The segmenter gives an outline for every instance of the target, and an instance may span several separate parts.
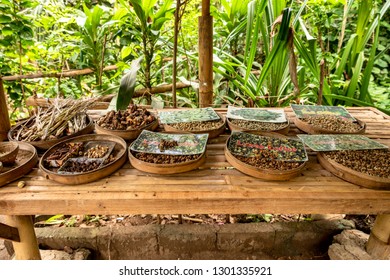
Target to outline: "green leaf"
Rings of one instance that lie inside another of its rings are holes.
[[[358,82],[361,70],[363,65],[364,57],[364,52],[360,52],[362,53],[359,53],[356,65],[354,68],[352,77],[348,87],[347,93],[347,97],[352,98],[354,95],[358,85]],[[347,101],[346,106],[350,106],[351,105],[349,101],[348,103]]]
[[[127,46],[123,47],[123,48],[121,52],[121,58],[124,59],[131,54],[131,53],[133,49],[131,46]]]
[[[131,67],[128,73],[127,73],[122,77],[118,94],[116,105],[116,110],[125,110],[128,106],[129,105],[135,90],[136,83],[137,73],[141,66],[140,63],[142,59],[142,56],[131,63]]]
[[[0,15],[0,23],[7,23],[12,22],[12,18],[8,16],[4,15]]]
[[[2,33],[2,34],[4,37],[9,36],[13,34],[13,30],[12,29],[8,27],[4,27],[4,29],[3,27],[1,31]]]

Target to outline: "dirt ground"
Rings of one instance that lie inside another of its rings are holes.
[[[62,215],[52,216],[37,216],[35,220],[35,227],[45,227],[49,226],[56,227],[99,227],[112,225],[123,226],[136,226],[152,224],[213,224],[242,223],[249,223],[266,222],[270,223],[281,222],[291,222],[308,221],[312,220],[311,215],[297,215],[281,214],[277,215],[265,214],[246,214],[238,215],[216,214],[205,214],[159,215],[155,214],[153,215],[80,215],[66,216]],[[346,215],[345,219],[353,221],[357,229],[369,234],[375,220],[376,215]]]

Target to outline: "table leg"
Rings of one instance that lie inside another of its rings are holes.
[[[40,260],[41,258],[34,228],[31,216],[24,216],[20,215],[18,216],[5,216],[6,223],[11,226],[18,228],[20,238],[20,242],[13,242],[13,246],[15,251],[15,260]]]
[[[375,259],[390,260],[390,214],[382,214],[377,216],[368,241],[366,247],[367,252]]]

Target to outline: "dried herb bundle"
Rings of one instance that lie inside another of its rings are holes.
[[[57,102],[47,109],[43,111],[39,111],[37,115],[32,118],[21,127],[12,137],[18,141],[38,141],[43,140],[58,139],[64,136],[73,134],[85,128],[88,124],[88,119],[85,111],[96,101],[92,100],[57,100]]]

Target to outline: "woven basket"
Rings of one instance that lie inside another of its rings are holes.
[[[1,142],[0,145],[0,161],[4,166],[7,165],[11,165],[15,162],[19,149],[19,145],[15,142]]]

